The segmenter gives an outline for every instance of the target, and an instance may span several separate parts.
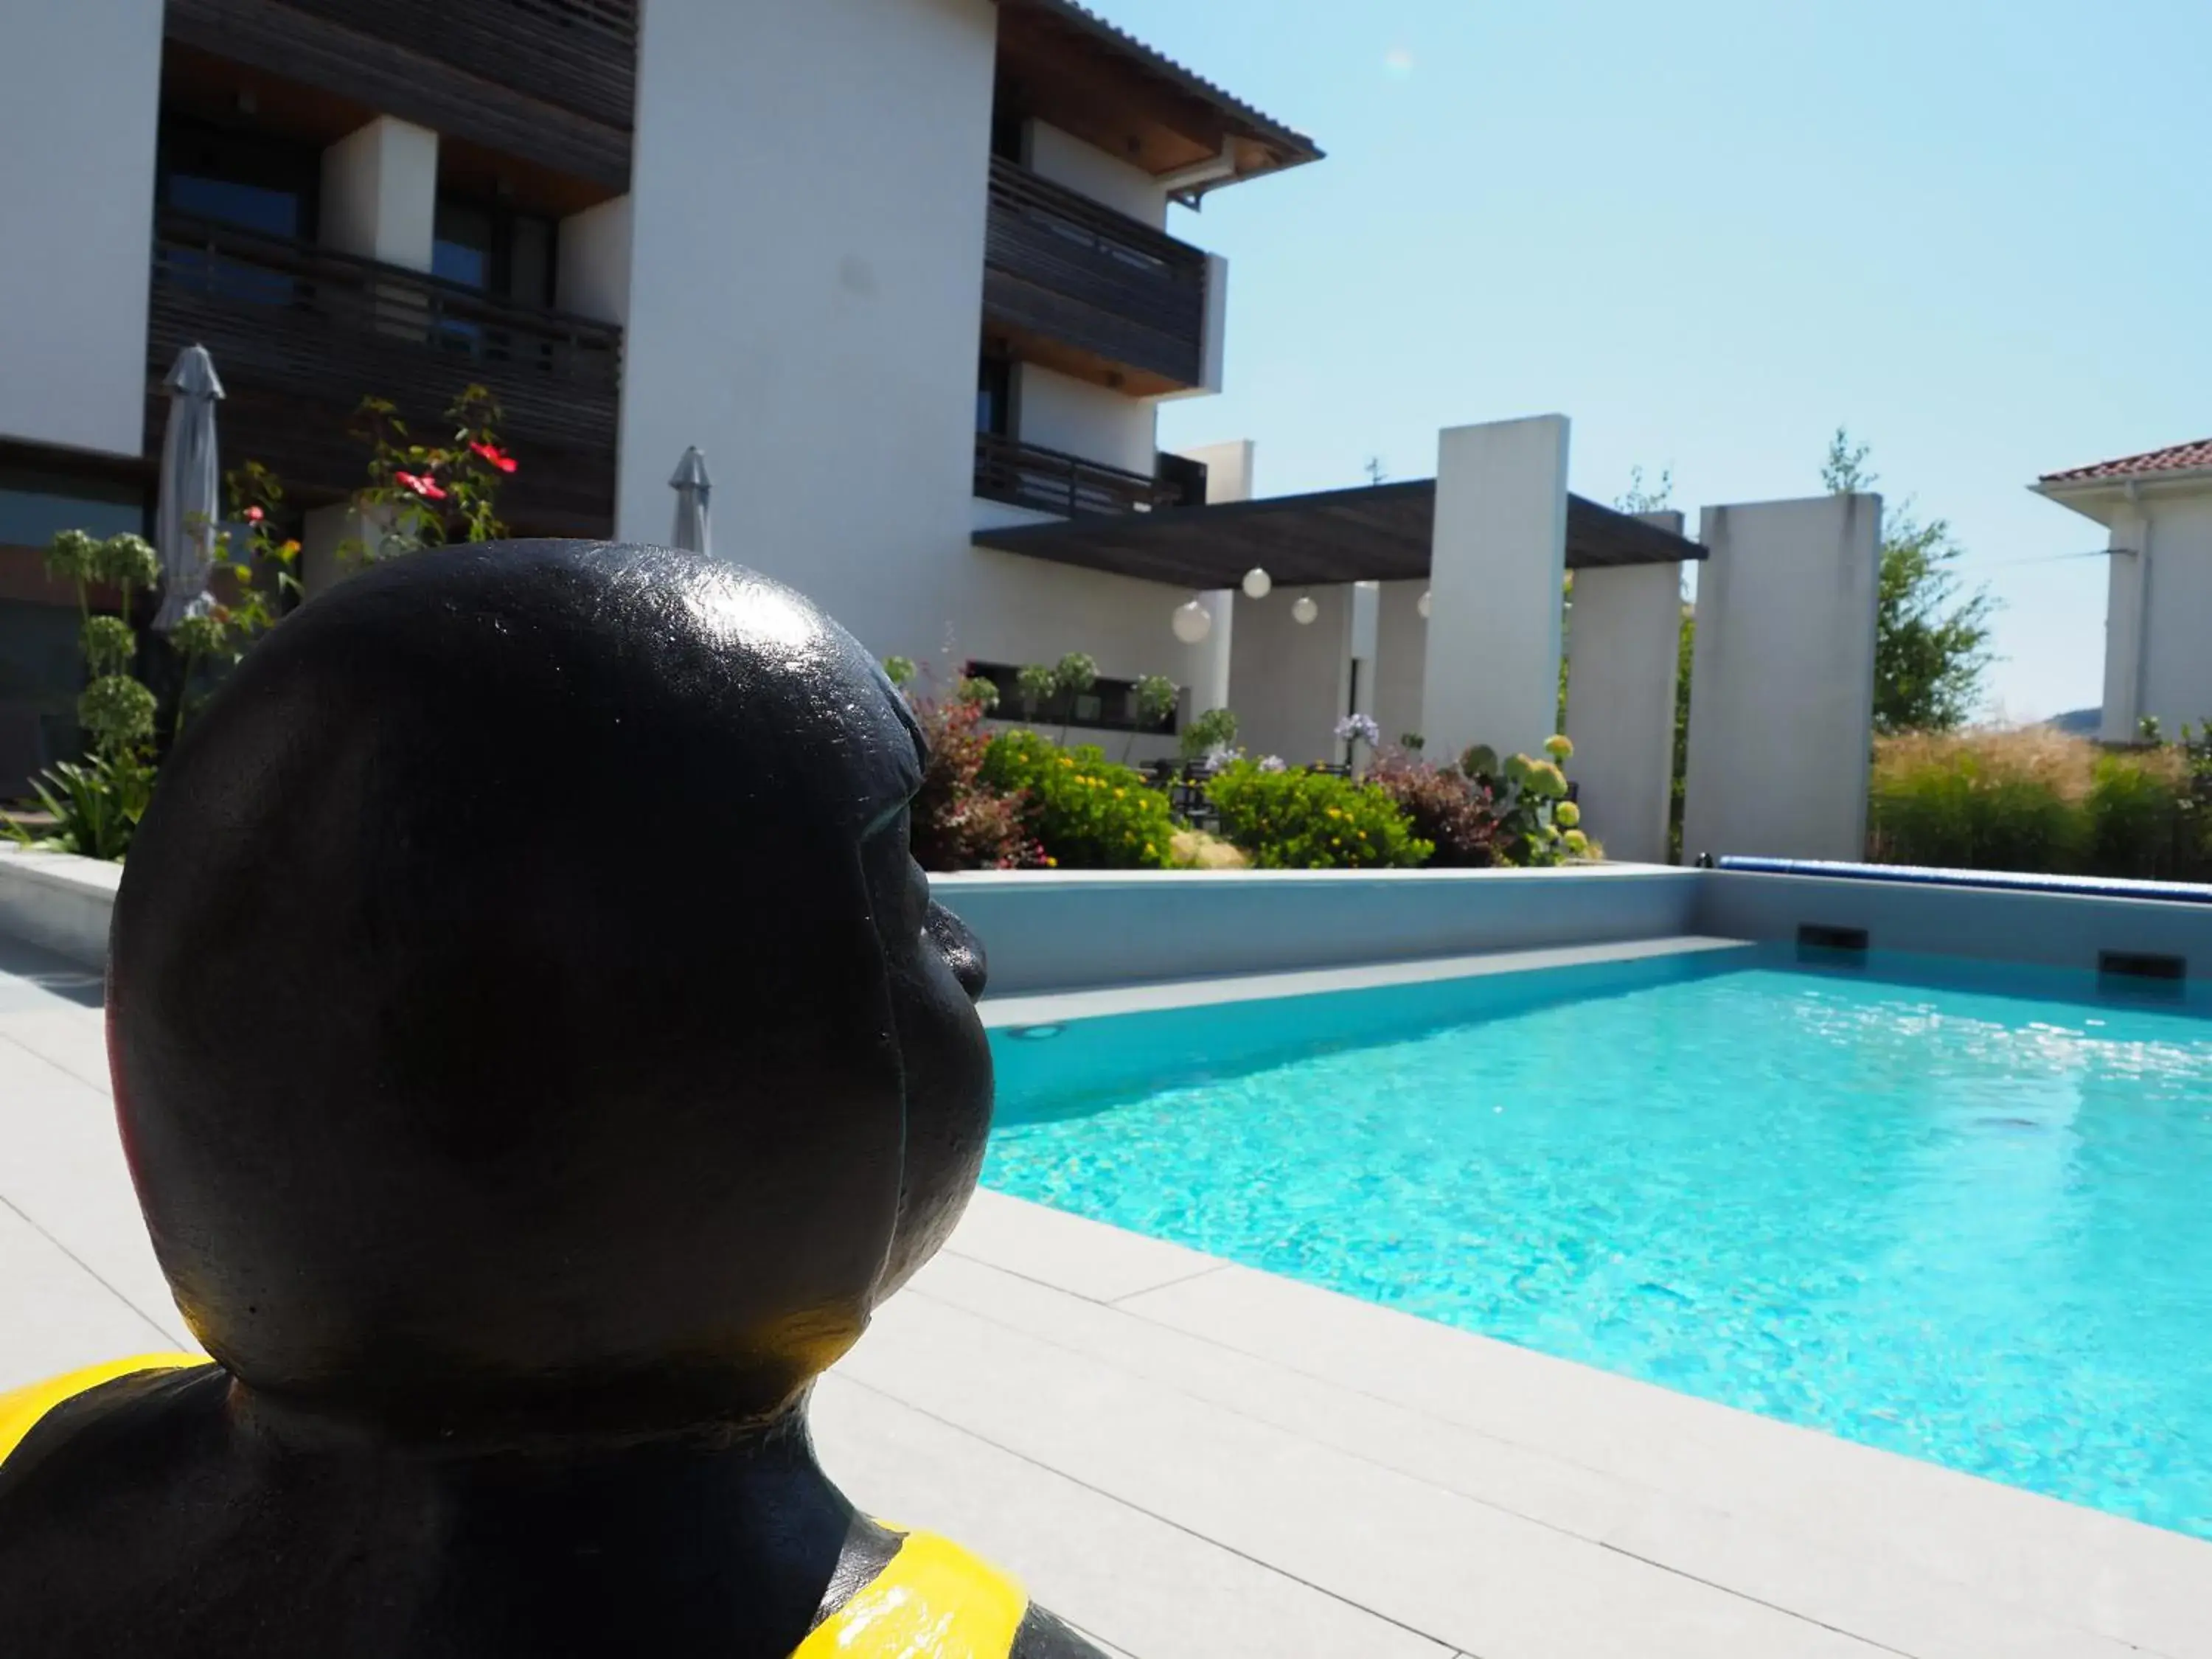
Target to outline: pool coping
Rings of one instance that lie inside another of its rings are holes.
[[[1178,1008],[1239,1003],[1515,973],[1661,959],[1672,957],[1756,949],[1750,940],[1700,935],[1682,936],[1421,958],[1334,968],[1169,980],[1094,989],[986,996],[978,1009],[988,1029],[1013,1029]]]
[[[1652,1653],[2060,1659],[2212,1659],[2212,1543],[1521,1347],[986,1189],[946,1248],[832,1378],[884,1395],[1278,1569],[1430,1641],[1433,1656]],[[1080,1541],[1007,1534],[1002,1547],[1025,1553],[1045,1599]],[[1128,1652],[1159,1653],[1105,1596],[1063,1609]],[[1293,1642],[1262,1652],[1344,1652]]]

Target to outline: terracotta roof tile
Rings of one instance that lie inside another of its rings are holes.
[[[2083,483],[2202,469],[2212,469],[2212,439],[2206,439],[2045,475],[2040,481],[2044,484]]]

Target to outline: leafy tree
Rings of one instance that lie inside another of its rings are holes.
[[[1632,465],[1629,489],[1615,501],[1617,510],[1632,515],[1664,511],[1670,508],[1674,485],[1670,467],[1661,471],[1656,483],[1647,486],[1643,468]]]
[[[1994,657],[1989,645],[1996,600],[1982,586],[1967,590],[1955,567],[1966,550],[1954,540],[1947,520],[1917,520],[1909,501],[1886,520],[1881,552],[1875,669],[1875,725],[1881,732],[1952,730],[1967,722],[1980,702],[1984,676]],[[1839,426],[1832,441],[1820,472],[1826,489],[1838,494],[1872,489],[1877,477],[1866,466],[1871,449]]]

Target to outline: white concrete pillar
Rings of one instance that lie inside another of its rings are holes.
[[[1343,712],[1376,715],[1376,683],[1380,631],[1381,583],[1369,580],[1352,583],[1350,595],[1351,611],[1347,645],[1347,690]],[[1355,755],[1349,742],[1340,744],[1335,759],[1365,766],[1373,757],[1364,748]],[[1384,733],[1382,741],[1389,742],[1395,734]]]
[[[375,552],[398,519],[391,508],[382,507],[365,514],[350,502],[338,502],[309,510],[304,514],[299,574],[305,597],[313,599],[364,568],[363,555]]]
[[[1237,597],[1235,590],[1218,590],[1198,596],[1213,618],[1214,627],[1198,653],[1200,665],[1191,689],[1194,713],[1230,706]],[[1255,446],[1249,439],[1185,449],[1179,453],[1207,467],[1206,504],[1210,505],[1252,500]]]
[[[2116,514],[2111,526],[2104,686],[2100,737],[2109,743],[2135,741],[2143,711],[2143,653],[2150,574],[2149,526],[2145,514],[2132,507]]]
[[[556,299],[558,309],[607,323],[626,325],[629,313],[632,231],[631,198],[626,194],[564,218],[559,227]]]
[[[411,270],[429,271],[433,264],[440,138],[434,131],[386,115],[374,120],[323,151],[319,221],[321,242],[337,250]]]
[[[1471,744],[1487,744],[1502,755],[1537,751],[1556,725],[1566,522],[1569,421],[1562,415],[1446,429],[1440,436],[1431,589],[1432,599],[1424,678],[1424,712],[1429,752],[1440,762],[1455,757]]]
[[[1384,744],[1395,745],[1408,733],[1426,737],[1423,712],[1423,684],[1425,667],[1427,623],[1419,616],[1419,601],[1430,585],[1424,580],[1378,583],[1372,712],[1381,729]],[[1440,764],[1449,763],[1456,757],[1431,744],[1421,750],[1425,757]]]
[[[156,131],[161,104],[162,0],[23,0],[5,9],[6,51],[0,52],[0,112],[9,136],[0,145],[0,437],[137,457],[142,453],[147,401],[147,338]]]
[[[1576,744],[1571,774],[1577,780],[1585,828],[1603,843],[1610,858],[1625,862],[1665,863],[1668,851],[1681,601],[1680,563],[1585,568],[1577,573],[1568,631],[1570,647],[1569,733]],[[1684,515],[1664,512],[1640,516],[1680,535]]]
[[[1699,572],[1686,793],[1685,859],[1734,854],[1852,860],[1863,858],[1871,744],[1881,507],[1878,495],[1852,495],[1704,509],[1699,538],[1711,555]]]

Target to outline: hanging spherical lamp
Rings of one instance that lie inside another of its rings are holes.
[[[1319,606],[1310,595],[1301,595],[1291,607],[1291,613],[1295,621],[1301,625],[1310,625],[1316,620],[1319,614]]]
[[[1265,599],[1273,590],[1273,579],[1264,568],[1255,567],[1244,574],[1242,583],[1242,589],[1246,597],[1256,601]]]
[[[1423,620],[1428,620],[1432,613],[1432,591],[1425,591],[1417,602],[1417,612]]]
[[[1175,636],[1186,645],[1198,645],[1209,636],[1214,621],[1210,612],[1198,599],[1194,598],[1175,610],[1171,623]]]

